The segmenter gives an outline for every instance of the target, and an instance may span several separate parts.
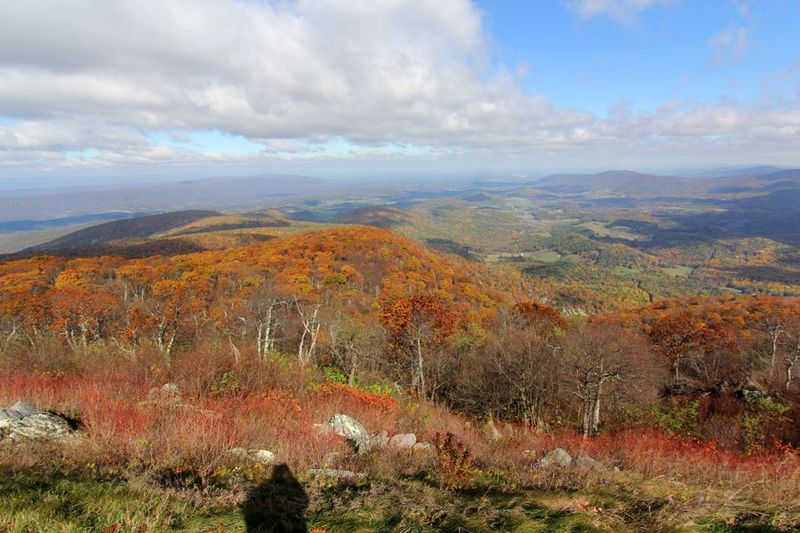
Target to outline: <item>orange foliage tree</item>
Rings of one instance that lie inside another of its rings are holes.
[[[432,362],[426,360],[436,348],[442,346],[448,337],[455,331],[457,317],[447,307],[440,298],[426,295],[417,295],[405,298],[401,298],[390,304],[383,307],[380,314],[381,321],[390,333],[393,347],[403,353],[409,362],[406,366],[410,369],[410,387],[423,397],[427,396],[429,388],[425,381],[427,365]]]

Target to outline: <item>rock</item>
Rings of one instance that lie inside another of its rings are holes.
[[[67,418],[47,412],[27,402],[18,401],[5,409],[0,409],[0,439],[7,439],[12,442],[23,440],[59,440],[76,435]]]
[[[4,409],[0,409],[0,429],[9,426],[13,423],[22,418],[22,416],[15,411],[8,410]]]
[[[236,447],[231,449],[227,452],[228,454],[243,458],[248,457],[248,450],[244,448],[238,447]]]
[[[544,467],[551,467],[556,466],[566,468],[572,466],[573,460],[570,454],[562,448],[556,448],[545,455],[539,462],[539,466]]]
[[[26,402],[22,401],[18,401],[6,409],[21,418],[34,415],[46,413],[46,412]]]
[[[374,435],[370,435],[363,425],[355,419],[347,415],[341,414],[336,414],[329,420],[328,424],[335,433],[346,438],[360,455],[361,454],[386,446],[389,440],[388,435],[385,431]]]
[[[247,449],[239,447],[230,449],[228,453],[244,459],[248,459],[256,463],[263,464],[270,464],[275,462],[276,456],[272,451],[261,449]]]
[[[587,469],[592,470],[599,470],[603,468],[602,464],[589,456],[585,455],[581,455],[576,458],[574,465],[579,468]]]
[[[398,449],[412,449],[417,443],[416,435],[412,433],[403,433],[399,434],[396,434],[389,439],[388,445],[393,448]]]
[[[430,442],[425,441],[421,442],[416,442],[412,447],[413,452],[420,452],[431,453],[435,452],[434,446]]]
[[[355,419],[347,415],[341,414],[335,414],[328,422],[329,426],[333,429],[335,433],[346,438],[353,443],[357,448],[360,443],[365,441],[369,438],[369,434],[362,424]]]
[[[367,479],[366,474],[354,472],[346,470],[324,468],[322,469],[310,469],[308,472],[315,476],[322,476],[344,481],[362,481]]]
[[[736,391],[736,396],[747,401],[752,401],[767,397],[768,395],[762,391],[757,389],[740,389]]]
[[[250,456],[256,461],[260,463],[265,464],[273,463],[276,457],[274,452],[268,450],[262,449],[257,449],[255,450],[250,450]]]
[[[180,385],[173,383],[167,383],[161,386],[161,390],[165,395],[175,397],[180,397],[181,393]]]
[[[384,431],[383,432],[370,436],[366,440],[362,441],[357,444],[357,452],[360,454],[367,453],[373,450],[386,447],[389,441],[388,433]]]
[[[181,391],[180,386],[174,383],[167,383],[159,387],[155,387],[150,389],[147,396],[149,400],[153,401],[164,400],[177,401],[181,399]]]

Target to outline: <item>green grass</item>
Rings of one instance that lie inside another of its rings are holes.
[[[541,251],[543,252],[538,252],[531,255],[531,259],[547,263],[551,263],[557,261],[561,259],[561,255],[557,252],[553,251]]]
[[[627,476],[616,481],[572,490],[535,488],[523,489],[479,484],[462,492],[442,490],[427,482],[414,479],[384,479],[357,486],[332,485],[301,478],[302,490],[307,496],[308,506],[304,519],[309,528],[321,528],[328,532],[413,532],[458,531],[483,532],[500,531],[525,532],[634,531],[773,531],[773,520],[781,519],[781,512],[748,512],[737,506],[731,507],[731,498],[705,489],[679,501],[658,494],[675,489],[665,480],[653,487],[653,481]],[[117,532],[200,531],[244,532],[248,529],[239,504],[246,494],[245,490],[216,488],[170,489],[142,480],[101,480],[88,475],[50,474],[28,470],[0,471],[0,532],[54,531],[69,532],[111,531]],[[267,502],[280,498],[280,494],[271,490]]]
[[[592,221],[578,224],[578,227],[584,228],[592,232],[595,236],[603,238],[611,238],[629,240],[635,240],[639,238],[639,236],[629,231],[628,228],[621,226],[612,226],[602,222]]]
[[[661,272],[674,277],[688,277],[692,273],[693,269],[690,267],[678,265],[671,267],[664,267],[660,268]]]
[[[639,274],[643,271],[640,268],[620,266],[617,266],[612,269],[616,273],[625,275],[630,274]]]
[[[0,480],[0,531],[62,531],[66,532],[100,531],[117,523],[122,527],[121,531],[132,531],[144,525],[149,530],[180,530],[200,512],[192,502],[175,495],[144,488],[137,488],[131,484],[117,481],[103,481],[86,477],[53,477],[41,474],[16,472],[12,474],[4,474]]]

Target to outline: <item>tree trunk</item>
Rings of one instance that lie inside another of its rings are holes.
[[[800,359],[800,344],[795,349],[791,356],[787,356],[786,361],[787,362],[786,375],[785,390],[788,391],[792,384],[794,367]]]
[[[317,320],[318,313],[320,309],[321,305],[317,304],[311,314],[307,316],[303,311],[299,303],[295,300],[296,305],[303,329],[300,342],[298,349],[298,357],[300,364],[304,367],[312,360],[316,345],[321,324]],[[306,345],[306,338],[308,338],[308,345]]]
[[[235,366],[238,366],[240,361],[240,351],[236,346],[233,341],[231,336],[229,334],[228,338],[230,347],[234,356],[235,362]]]
[[[594,404],[592,412],[592,435],[596,435],[599,431],[600,419],[600,405],[602,390],[602,380],[597,386],[597,392],[596,396],[594,400]]]
[[[771,362],[770,368],[772,377],[774,377],[774,373],[776,364],[777,352],[779,336],[778,332],[773,332],[771,338],[772,343]]]
[[[587,437],[591,436],[592,408],[592,403],[588,395],[584,398],[583,405],[583,436]]]
[[[416,365],[416,377],[415,381],[417,382],[419,394],[424,398],[426,388],[424,374],[424,362],[421,338],[418,334],[416,341],[417,360]]]
[[[265,358],[263,350],[262,336],[263,332],[263,325],[261,321],[258,321],[256,326],[257,332],[257,337],[256,341],[257,347],[257,354],[260,360],[264,360]]]
[[[355,385],[356,373],[358,358],[357,354],[354,349],[351,352],[351,361],[350,370],[348,376],[348,385]]]

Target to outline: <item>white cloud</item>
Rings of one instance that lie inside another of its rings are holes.
[[[746,27],[738,27],[734,28],[729,28],[711,37],[708,42],[710,50],[709,62],[716,65],[727,63],[735,63],[741,61],[751,46],[749,31]]]
[[[586,20],[595,17],[604,16],[625,24],[629,24],[634,22],[640,13],[650,8],[658,6],[664,6],[675,3],[675,0],[565,0],[566,6],[581,19]]]
[[[544,97],[526,91],[515,73],[492,69],[489,42],[478,8],[467,0],[305,0],[268,2],[264,0],[29,0],[0,3],[0,173],[76,167],[227,164],[268,165],[304,160],[329,163],[340,159],[395,163],[416,157],[465,165],[481,161],[560,161],[629,158],[639,149],[643,160],[652,161],[661,145],[663,158],[675,158],[674,148],[686,149],[685,158],[740,149],[742,143],[770,143],[770,153],[797,154],[798,101],[784,102],[784,109],[765,109],[757,105],[677,106],[646,114],[618,113],[604,119],[583,111],[556,106]],[[623,21],[665,0],[583,0],[568,3],[579,17],[606,16]],[[219,153],[188,142],[193,132],[213,130],[265,147],[259,152]]]
[[[104,148],[109,128],[124,132],[216,130],[253,139],[329,139],[339,137],[358,144],[403,143],[432,146],[512,142],[539,145],[562,142],[574,128],[586,126],[593,119],[585,113],[555,108],[543,98],[525,94],[510,74],[486,69],[486,40],[479,11],[467,0],[374,1],[348,0],[305,0],[273,3],[235,0],[105,0],[100,3],[83,0],[29,0],[0,4],[0,115],[23,121],[19,127],[49,129],[80,127],[75,136],[92,148]]]

